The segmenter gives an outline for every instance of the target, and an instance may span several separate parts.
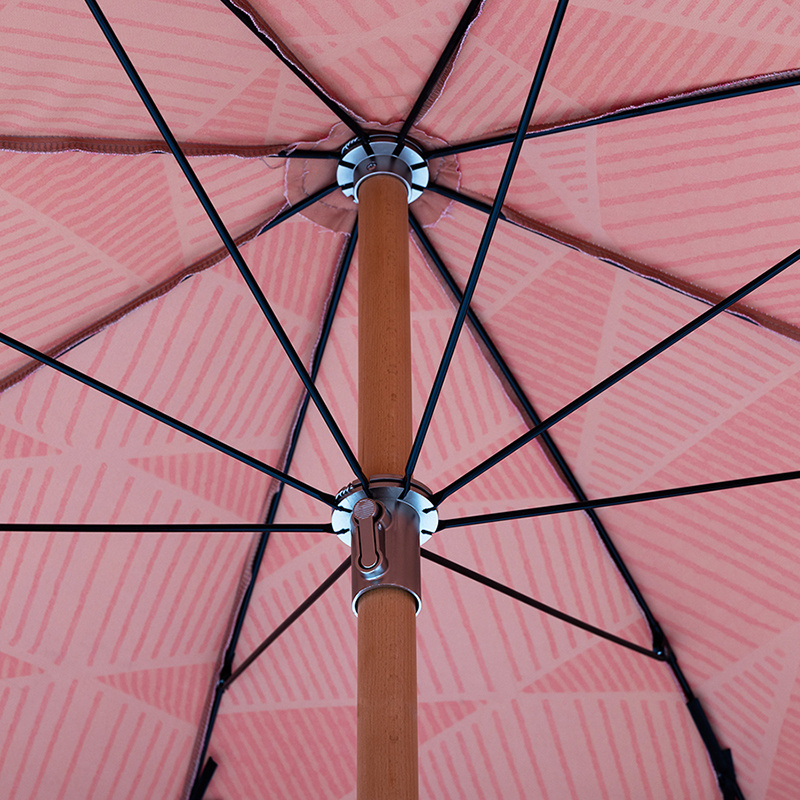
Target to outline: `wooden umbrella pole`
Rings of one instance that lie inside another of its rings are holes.
[[[359,398],[358,402],[359,460],[367,477],[382,474],[402,475],[412,442],[408,201],[407,185],[393,175],[379,174],[365,179],[359,187]],[[357,800],[418,800],[416,645],[416,602],[410,592],[394,587],[379,587],[366,592],[358,600],[358,712],[357,735]]]

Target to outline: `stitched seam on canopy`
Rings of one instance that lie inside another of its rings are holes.
[[[632,258],[627,257],[610,249],[594,244],[549,225],[534,220],[520,212],[505,206],[502,211],[508,221],[517,226],[537,234],[596,259],[653,282],[710,305],[715,305],[723,299],[723,295]],[[800,341],[800,327],[787,322],[743,303],[736,303],[729,308],[727,312],[795,341]],[[474,194],[471,196],[482,199],[486,197]]]
[[[513,209],[504,209],[507,216],[521,226],[611,265],[638,276],[657,283],[692,298],[711,305],[719,303],[725,297],[715,292],[634,259],[628,258],[606,248],[592,244],[554,228],[531,220]],[[727,312],[793,340],[800,341],[800,328],[743,303],[737,303],[728,308]]]
[[[87,326],[48,348],[43,350],[46,355],[56,358],[111,325],[117,322],[140,306],[165,295],[186,279],[210,268],[227,258],[229,254],[225,247],[221,246],[203,258],[184,268],[170,277]],[[43,366],[40,362],[32,360],[0,379],[0,394]],[[238,247],[242,246],[255,238],[266,224],[277,216],[278,211],[234,239]]]
[[[228,0],[250,18],[253,23],[263,35],[271,41],[284,57],[323,93],[330,100],[349,114],[360,123],[366,122],[358,113],[344,104],[336,97],[313,76],[291,50],[277,35],[273,30],[251,5],[247,0]]]
[[[483,0],[476,11],[474,16],[465,30],[459,42],[458,46],[444,68],[438,80],[431,90],[426,101],[423,105],[414,123],[418,123],[422,120],[438,99],[443,91],[455,64],[460,55],[470,30],[482,13],[486,0]]]
[[[151,153],[170,153],[169,149],[163,139],[149,139],[135,140],[73,136],[64,137],[54,136],[25,136],[5,135],[0,137],[0,150],[14,152],[37,153],[51,153],[72,151],[103,154],[132,155]],[[295,145],[225,145],[189,142],[179,144],[185,156],[231,156],[243,158],[260,158],[286,153]]]
[[[588,123],[599,123],[618,114],[630,111],[636,111],[663,103],[700,98],[722,90],[760,86],[778,80],[788,80],[794,78],[800,78],[800,69],[791,69],[712,85],[701,89],[654,98],[640,103],[616,108],[596,115],[592,115],[558,123],[539,124],[530,126],[527,132],[531,134],[541,133],[545,134],[550,131],[557,132],[564,128],[568,129],[575,125],[584,125]],[[480,138],[492,138],[510,135],[515,132],[515,128],[504,128],[496,131],[486,133]],[[471,142],[467,140],[463,142],[451,142],[451,146],[467,145]]]

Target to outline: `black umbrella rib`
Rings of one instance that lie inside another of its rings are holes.
[[[211,447],[316,499],[332,507],[336,505],[335,498],[331,495],[313,487],[237,449],[118,390],[40,352],[5,334],[0,332],[0,342],[35,360],[52,368],[95,390]]]
[[[198,766],[205,763],[203,769],[195,774],[190,793],[190,800],[202,800],[206,788],[210,779],[206,780],[207,764],[214,759],[205,759],[214,725],[218,715],[223,694],[238,677],[284,632],[328,590],[349,567],[351,559],[349,555],[304,602],[277,627],[235,671],[231,673],[227,655],[231,651],[229,646],[222,672],[215,686],[204,739],[197,761]],[[266,543],[266,539],[261,540],[256,557],[261,561]],[[242,617],[241,621],[237,620],[237,641],[241,631]],[[252,586],[255,582],[255,574],[248,589],[248,593],[252,595]]]
[[[596,502],[589,501],[548,431],[544,430],[540,436],[579,502],[561,510],[581,510],[586,512],[609,555],[638,604],[648,624],[653,640],[653,656],[667,663],[683,693],[696,726],[699,731],[711,759],[719,784],[723,789],[725,800],[745,800],[737,783],[729,750],[722,749],[670,646],[666,636],[602,522],[594,509],[601,505],[611,505],[607,499]],[[540,424],[534,409],[474,312],[470,311],[470,322],[496,363],[503,376],[534,424]],[[410,224],[440,274],[457,299],[460,295],[460,290],[414,215],[410,213]],[[800,472],[794,473],[782,473],[780,477],[762,476],[752,479],[741,479],[713,484],[706,491],[800,478]],[[440,520],[438,530],[474,523],[465,523],[466,517],[458,520]],[[667,490],[672,497],[676,491],[689,494],[697,491]],[[428,557],[429,551],[423,551],[422,555]],[[480,522],[491,521],[483,517]],[[659,491],[659,496],[668,496]]]
[[[343,255],[334,280],[330,298],[324,315],[323,322],[318,339],[318,343],[312,356],[311,369],[311,379],[316,383],[325,350],[332,330],[334,319],[339,307],[344,287],[354,256],[356,244],[358,240],[358,221],[357,218]],[[285,468],[290,468],[305,421],[309,405],[310,396],[307,391],[301,402],[286,451]],[[268,522],[273,522],[283,491],[283,483],[278,488],[269,513]]]
[[[599,517],[593,509],[586,509],[586,514],[616,567],[638,604],[651,630],[654,641],[659,641],[663,634],[650,608]],[[475,312],[470,309],[468,318],[473,330],[481,340],[522,409],[534,425],[540,424],[540,419],[530,400]],[[409,214],[410,224],[440,275],[458,302],[461,296],[460,289],[422,227],[412,213]],[[572,470],[549,432],[545,431],[541,439],[564,479],[578,500],[584,502],[588,499]],[[437,529],[442,530],[441,519]]]
[[[348,555],[340,565],[281,623],[231,674],[222,684],[222,691],[227,690],[236,679],[282,634],[329,589],[333,586],[338,579],[349,569],[352,557]]]
[[[694,695],[665,636],[655,642],[652,650],[648,649],[603,630],[553,608],[464,566],[428,550],[421,550],[422,557],[536,609],[615,644],[655,660],[667,663],[679,684],[687,702],[687,706],[698,730],[711,760],[724,800],[745,800],[735,775],[730,749],[722,749],[698,698]]]
[[[437,527],[438,531],[451,528],[505,521],[524,519],[602,508],[628,505],[671,498],[681,497],[796,480],[800,480],[800,470],[685,486],[630,494],[604,498],[559,504],[440,520]]]
[[[188,800],[202,800],[213,776],[219,764],[212,758],[208,758],[205,762],[202,771],[198,774],[190,792]]]
[[[438,492],[434,494],[433,501],[435,505],[503,460],[584,405],[705,324],[795,263],[800,259],[800,248],[791,254],[675,332],[627,364],[524,434],[519,437]]]
[[[423,549],[420,553],[422,557],[507,596],[544,613],[597,636],[638,653],[659,661],[665,661],[667,657],[664,653],[646,648],[610,633],[554,608],[518,591],[504,585],[465,566],[452,561],[427,549]]]
[[[362,143],[368,147],[366,134],[362,127],[355,119],[342,105],[338,103],[318,84],[303,70],[283,53],[273,40],[268,37],[258,26],[250,15],[229,0],[220,0],[220,2],[240,20],[309,90],[351,130]]]
[[[264,523],[145,523],[120,523],[104,524],[82,523],[20,523],[0,522],[0,531],[19,532],[42,532],[113,533],[252,533],[261,531],[283,533],[333,533],[333,527],[328,523],[277,523],[270,521]]]
[[[691,696],[687,701],[687,707],[706,748],[717,778],[718,784],[722,794],[723,800],[745,800],[744,794],[738,784],[735,772],[732,754],[730,748],[722,748],[711,725],[706,713],[697,697]]]
[[[338,188],[338,183],[333,183],[326,186],[297,203],[288,207],[279,213],[262,227],[256,235],[260,236],[322,199],[330,194]]]
[[[368,483],[355,455],[315,386],[307,370],[250,270],[217,211],[181,150],[177,141],[157,107],[116,35],[95,0],[86,0],[87,4],[171,151],[248,286],[294,368],[313,400],[324,421],[352,470],[365,487]]]
[[[213,698],[206,723],[199,755],[195,762],[198,766],[204,763],[218,714],[226,679],[231,675],[237,647],[271,533],[267,531],[260,536],[251,561],[249,581],[238,607],[228,644],[224,653],[219,674],[221,678],[214,687]],[[317,345],[312,356],[311,376],[316,381],[338,307],[353,258],[358,235],[357,219],[336,274]],[[307,392],[302,401],[291,433],[284,463],[285,469],[290,469],[310,402]],[[266,519],[268,525],[274,523],[283,494],[283,484],[279,484],[271,499]],[[195,786],[201,783],[202,771],[195,774]]]
[[[411,478],[418,459],[462,329],[501,211],[524,140],[524,136],[538,98],[569,0],[559,0],[557,5],[521,117],[514,142],[505,165],[499,185],[461,301],[418,429],[412,447],[404,474],[404,492],[410,488]]]
[[[324,318],[318,344],[312,358],[312,378],[316,380],[331,331],[335,315],[338,309],[346,279],[353,259],[358,233],[356,222],[335,278],[330,300]],[[250,582],[241,603],[240,608],[223,664],[223,673],[230,672],[241,630],[260,568],[269,535],[268,530],[260,541],[253,558]],[[300,405],[286,451],[285,468],[290,468],[305,421],[309,403],[309,397],[307,392]],[[268,526],[273,526],[282,497],[284,484],[280,484],[271,499],[266,521]],[[325,532],[333,530],[331,524],[325,524]]]
[[[614,122],[642,117],[673,110],[775,90],[800,86],[800,74],[795,71],[789,76],[755,84],[751,83],[714,90],[697,92],[689,95],[651,102],[635,107],[627,108],[589,119],[553,126],[541,130],[529,131],[526,135],[526,140],[593,127]],[[511,133],[465,143],[435,149],[425,154],[428,160],[476,150],[486,149],[509,144],[515,139]]]
[[[491,206],[487,203],[478,199],[469,196],[451,188],[432,183],[428,185],[427,189],[463,205],[486,214],[491,213]],[[514,224],[501,209],[499,216],[501,220]]]
[[[501,212],[500,219],[519,229],[606,264],[683,296],[688,296],[711,307],[718,298],[709,293],[703,296],[705,293],[679,279],[675,281],[668,281],[665,275],[638,269],[630,264],[623,255],[602,249],[591,253],[592,248],[581,246],[581,242],[568,235],[558,236],[555,228],[547,231],[548,226],[539,222],[540,228],[534,227],[535,220],[530,220],[531,224],[525,224]],[[426,189],[486,215],[490,212],[492,206],[485,202],[448,187],[430,183]],[[796,339],[799,339],[780,327],[776,320],[768,315],[760,315],[750,307],[746,312],[739,308],[729,308],[728,313],[743,320]]]
[[[352,263],[358,236],[358,220],[355,224],[334,281],[330,301],[326,310],[319,337],[319,341],[311,361],[311,378],[316,381],[328,341],[347,277]],[[242,612],[241,622],[235,627],[226,658],[229,668],[233,663],[233,656],[250,599],[261,564],[269,531],[256,551],[262,555],[253,559],[252,578],[246,597],[241,601]],[[302,400],[286,451],[285,468],[290,469],[308,410],[309,397],[307,392]],[[274,525],[283,493],[284,484],[280,484],[272,498],[267,515],[267,525]],[[329,523],[324,527],[332,532],[333,528]]]
[[[338,161],[341,157],[340,151],[327,151],[298,148],[290,150],[284,150],[280,152],[266,157],[271,158],[284,158],[291,159],[296,158],[304,160],[334,160]]]
[[[456,53],[469,28],[475,19],[484,0],[471,0],[464,12],[415,102],[398,134],[398,140],[393,154],[398,155],[402,150],[408,134],[443,75],[451,60]]]

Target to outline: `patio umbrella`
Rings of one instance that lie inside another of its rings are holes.
[[[417,621],[420,797],[793,798],[800,783],[797,496],[798,282],[798,21],[791,7],[779,3],[603,2],[302,2],[284,6],[241,0],[81,4],[4,3],[0,177],[3,261],[0,519],[0,783],[7,798],[355,797],[356,625],[346,578],[350,552],[330,531],[336,493],[363,475],[356,456],[358,251],[356,205],[337,183],[337,166],[349,143],[368,152],[375,133],[420,152],[430,177],[409,208],[414,444],[402,478],[427,485],[441,522],[422,552],[423,601]]]

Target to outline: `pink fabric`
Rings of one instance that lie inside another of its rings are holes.
[[[0,329],[271,464],[282,464],[303,390],[271,332],[86,9],[62,0],[4,5],[0,91]],[[473,305],[542,418],[555,411],[799,246],[797,90],[790,88],[532,139],[523,149],[504,211],[518,226],[500,222]],[[0,539],[0,795],[11,800],[138,800],[187,796],[210,697],[252,552],[251,534],[1,534]],[[694,800],[720,797],[707,755],[668,669],[425,563],[418,644],[421,797]],[[303,360],[309,362],[355,215],[355,204],[337,193],[261,237],[262,223],[333,181],[336,161],[277,158],[284,149],[338,150],[353,134],[219,2],[106,1],[105,9]],[[750,800],[794,800],[800,780],[800,651],[798,589],[797,485],[785,484],[609,509],[599,513],[664,629]],[[556,426],[552,432],[588,496],[597,497],[798,469],[798,267],[793,268]],[[276,485],[270,478],[4,349],[0,357],[0,522],[249,522],[262,519]],[[800,63],[797,23],[787,6],[756,2],[574,2],[567,15],[532,123],[538,130],[682,95],[795,75]],[[225,694],[209,752],[220,765],[206,797],[354,798],[355,794],[355,622],[343,578]],[[369,128],[398,129],[467,3],[321,0],[279,4],[245,4],[283,53]],[[587,518],[573,514],[442,531],[429,548],[633,642],[650,647],[648,628]],[[412,134],[428,148],[506,132],[516,124],[553,10],[552,3],[486,2]],[[415,476],[436,491],[531,427],[469,328],[463,333]],[[238,663],[340,563],[347,553],[333,536],[276,534],[271,537],[239,644]],[[533,442],[444,502],[439,513],[447,517],[571,501],[572,495],[548,456]],[[452,321],[454,304],[412,237],[414,418],[419,419]],[[356,442],[357,254],[319,374],[319,388],[349,441]],[[462,286],[471,267],[486,216],[429,192],[411,208]],[[313,409],[300,436],[291,474],[334,493],[353,476]],[[498,147],[430,162],[436,182],[491,202],[509,149]],[[281,502],[278,521],[327,521],[330,509],[290,488]]]

